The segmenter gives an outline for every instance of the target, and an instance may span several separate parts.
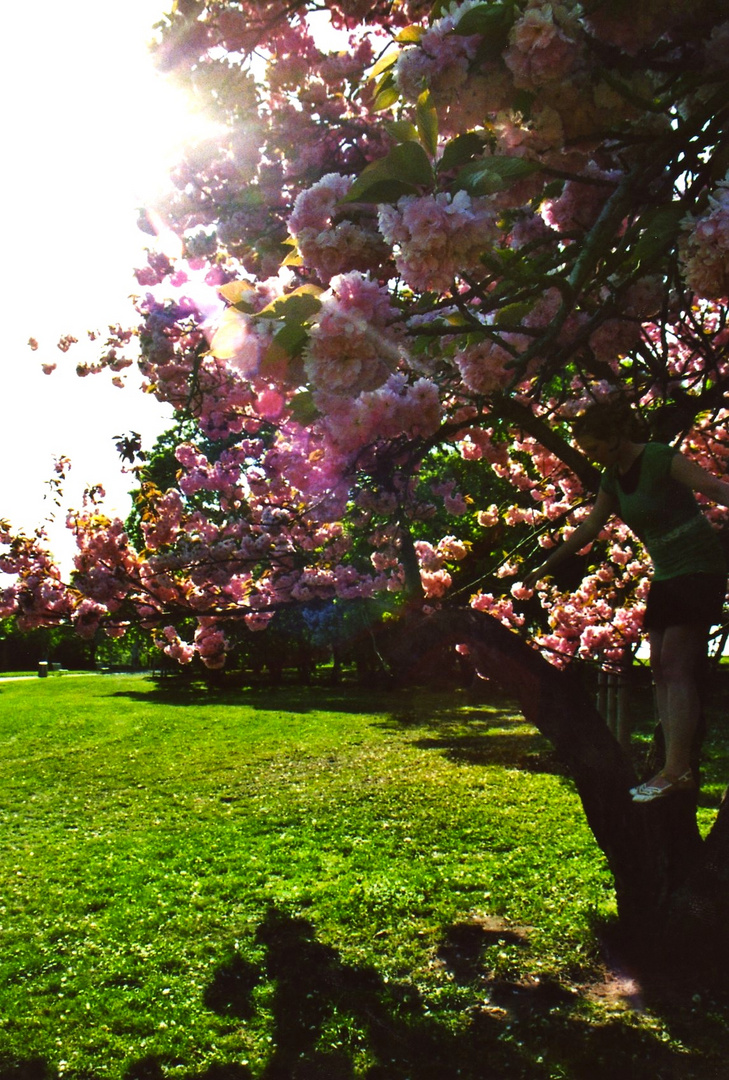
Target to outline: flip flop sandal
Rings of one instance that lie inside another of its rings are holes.
[[[632,796],[634,802],[647,803],[679,792],[693,789],[695,785],[692,773],[690,770],[673,781],[669,781],[663,785],[647,784],[640,785]]]

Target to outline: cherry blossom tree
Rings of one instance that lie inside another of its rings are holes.
[[[323,9],[311,0],[179,0],[157,28],[156,60],[222,121],[222,135],[192,148],[174,172],[168,197],[140,219],[151,238],[148,264],[137,271],[139,326],[112,330],[95,366],[118,380],[136,362],[150,391],[174,406],[186,428],[174,450],[178,472],[163,490],[139,469],[137,542],[120,521],[107,520],[96,494],[68,518],[79,545],[73,578],[65,583],[40,537],[18,536],[3,522],[1,568],[16,579],[0,596],[0,617],[15,613],[24,627],[70,619],[82,635],[122,635],[131,623],[147,627],[165,653],[186,664],[196,655],[213,670],[224,665],[232,624],[263,631],[282,607],[389,595],[399,610],[468,649],[480,669],[499,671],[569,762],[594,829],[615,873],[622,918],[665,934],[669,927],[697,928],[699,878],[710,925],[729,898],[715,852],[726,850],[729,811],[723,808],[707,842],[700,841],[692,806],[637,808],[628,803],[629,767],[596,717],[588,723],[593,749],[575,732],[592,708],[578,696],[569,661],[593,656],[619,664],[639,641],[648,563],[639,542],[617,521],[604,530],[578,589],[544,583],[536,600],[520,583],[523,565],[575,528],[588,510],[598,474],[569,441],[569,420],[590,402],[621,395],[642,413],[654,432],[715,472],[723,471],[729,451],[727,296],[729,292],[729,146],[727,142],[729,23],[718,0],[636,1],[467,0],[449,5],[411,0],[339,0]],[[706,509],[720,528],[726,511]]]

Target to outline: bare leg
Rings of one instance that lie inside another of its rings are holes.
[[[631,736],[633,728],[633,720],[628,689],[625,683],[626,675],[621,673],[621,682],[618,687],[617,696],[616,736],[619,744],[626,753],[630,753],[631,747]]]
[[[702,624],[688,624],[668,628],[663,631],[650,633],[651,665],[655,683],[659,716],[665,737],[666,761],[661,775],[669,781],[676,780],[691,768],[691,748],[700,713],[698,682],[699,665],[706,652],[708,637],[708,629]]]

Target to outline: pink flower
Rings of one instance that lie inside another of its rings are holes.
[[[421,540],[415,542],[415,549],[421,566],[425,571],[432,572],[442,569],[444,561],[444,557],[442,553],[436,551],[430,543]]]
[[[477,513],[477,521],[480,526],[484,528],[490,528],[499,523],[499,512],[498,508],[494,503],[485,510]]]
[[[436,21],[425,32],[416,46],[403,50],[398,57],[394,70],[396,84],[403,97],[415,102],[424,89],[429,88],[438,106],[450,103],[454,93],[466,83],[471,60],[475,57],[480,37],[453,33],[453,29],[460,16],[456,11]]]
[[[445,595],[452,584],[452,580],[450,575],[446,570],[442,569],[434,571],[429,571],[421,569],[420,574],[421,581],[425,595],[427,599],[439,598]]]
[[[437,543],[437,550],[447,561],[459,561],[465,558],[468,553],[469,545],[454,536],[445,536]]]
[[[264,419],[271,420],[277,420],[283,411],[285,402],[283,396],[278,391],[270,386],[258,394],[257,401],[257,410]]]
[[[257,632],[266,629],[270,621],[273,617],[273,612],[253,612],[244,616],[244,621],[249,630]]]
[[[529,0],[526,10],[511,31],[508,48],[504,54],[504,60],[514,75],[516,85],[528,89],[535,89],[546,83],[552,83],[564,79],[574,68],[580,56],[581,50],[579,44],[564,31],[555,20],[554,15],[556,6],[545,0]]]
[[[395,206],[383,205],[379,208],[379,227],[385,239],[393,248],[397,269],[407,283],[414,289],[421,291],[446,291],[451,288],[458,273],[472,269],[498,234],[494,210],[486,198],[473,198],[464,191],[458,191],[454,196],[444,193],[420,196],[410,195],[402,197]]]
[[[545,212],[547,223],[562,232],[583,232],[589,230],[597,220],[604,205],[613,192],[622,175],[618,170],[605,171],[590,161],[585,169],[585,175],[589,178],[587,182],[576,180],[568,180],[559,196],[547,204]]]
[[[329,393],[347,395],[373,390],[383,384],[399,361],[403,350],[401,342],[402,334],[396,323],[399,313],[391,304],[387,289],[355,272],[333,278],[330,289],[321,296],[321,308],[313,322],[305,354],[305,370],[313,386]]]
[[[486,339],[480,343],[468,346],[454,355],[454,363],[458,369],[467,388],[477,394],[488,394],[505,386],[513,376],[513,367],[509,367],[510,362],[513,366],[513,359],[503,347],[492,341]]]
[[[455,516],[461,516],[468,512],[468,504],[464,498],[459,492],[444,498],[444,506],[447,511]]]
[[[361,208],[343,211],[339,204],[351,187],[354,178],[331,172],[297,196],[288,224],[306,266],[314,270],[321,281],[328,282],[336,275],[355,270],[365,271],[378,268],[389,258],[389,251],[378,232],[373,214]]]
[[[214,619],[205,617],[198,620],[198,627],[194,635],[195,645],[204,665],[210,669],[219,669],[224,667],[228,643],[223,632],[216,625]]]
[[[680,259],[687,284],[701,298],[725,302],[729,297],[729,171],[726,175],[709,198],[709,209],[697,218],[690,216],[684,222],[685,231],[679,246]]]
[[[73,621],[77,634],[87,640],[93,639],[106,612],[106,608],[92,600],[87,598],[82,600],[76,609],[73,616]]]
[[[534,589],[525,587],[523,584],[516,582],[511,589],[511,593],[514,598],[518,600],[529,600],[534,594]]]
[[[606,320],[590,335],[589,344],[597,360],[603,362],[610,363],[629,354],[641,341],[641,328],[639,322],[616,318]]]
[[[170,489],[155,504],[155,519],[151,522],[146,521],[141,524],[148,550],[156,550],[163,546],[173,543],[179,534],[183,507],[179,492],[175,489]]]

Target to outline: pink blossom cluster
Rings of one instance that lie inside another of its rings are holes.
[[[183,514],[183,501],[177,489],[169,489],[155,505],[155,517],[153,521],[142,521],[142,528],[147,549],[153,551],[173,543],[178,537]]]
[[[685,230],[680,245],[680,258],[685,279],[690,288],[700,297],[721,302],[729,301],[729,172],[710,196],[708,209],[698,217],[689,215],[685,221]]]
[[[567,180],[559,197],[547,203],[544,212],[547,223],[562,233],[583,233],[593,226],[607,200],[613,192],[622,175],[618,169],[607,170],[602,169],[593,162],[588,162],[584,172],[585,180]]]
[[[290,232],[295,240],[305,265],[312,270],[322,282],[328,283],[334,276],[353,270],[365,271],[379,269],[389,256],[389,251],[378,231],[374,215],[360,209],[356,212],[358,220],[354,220],[355,210],[343,212],[339,204],[351,187],[354,178],[336,173],[330,173],[297,196],[288,224]]]
[[[163,636],[156,641],[157,646],[168,656],[183,665],[189,664],[192,660],[195,654],[195,646],[181,639],[175,627],[168,624],[163,630]]]
[[[629,354],[637,347],[641,340],[641,324],[636,320],[615,318],[604,320],[589,337],[589,345],[598,361],[614,365],[617,374],[617,360]]]
[[[483,611],[493,616],[510,629],[518,629],[524,625],[524,617],[514,610],[513,601],[507,597],[496,597],[490,593],[484,593],[479,591],[471,597],[470,604],[475,610]]]
[[[406,100],[414,102],[425,89],[429,89],[438,105],[442,106],[449,103],[454,93],[464,86],[468,78],[470,64],[475,57],[480,38],[453,33],[453,29],[459,19],[472,4],[462,4],[454,11],[435,21],[422,35],[417,45],[404,49],[399,55],[395,65],[395,80],[399,91]]]
[[[381,205],[378,217],[380,230],[388,244],[393,248],[397,270],[412,290],[446,292],[452,288],[459,273],[473,269],[477,264],[481,255],[497,237],[498,231],[493,206],[487,198],[471,197],[466,191],[459,191],[453,196],[447,193],[420,196],[410,195],[402,197],[395,206]]]
[[[469,425],[464,427],[458,445],[459,451],[465,460],[480,460],[485,457],[492,466],[508,467],[509,461],[508,447],[502,442],[496,439],[493,428],[474,427]]]
[[[630,285],[625,294],[625,314],[643,320],[655,317],[659,312],[664,299],[663,282],[656,274],[639,278]]]
[[[387,288],[356,271],[333,278],[330,288],[321,298],[321,308],[313,320],[304,356],[306,374],[314,387],[327,393],[347,395],[371,391],[382,385],[403,357],[402,332],[397,322],[399,313],[392,303]]]
[[[522,120],[514,115],[509,103],[495,114],[493,125],[499,152],[516,157],[539,160],[545,157],[549,160],[555,160],[561,157],[560,151],[565,141],[565,127],[562,112],[540,97],[528,120]]]
[[[363,393],[353,399],[337,395],[318,394],[317,399],[321,404],[324,412],[322,424],[333,446],[345,454],[355,453],[375,442],[396,438],[404,433],[412,438],[426,438],[437,430],[441,417],[441,403],[437,384],[423,377],[410,384],[402,373],[390,377],[385,385],[374,391]]]
[[[455,353],[453,360],[466,387],[477,394],[487,395],[508,385],[514,374],[513,358],[504,347],[489,339],[485,339],[480,342],[469,346]]]
[[[504,61],[514,75],[516,87],[533,90],[566,78],[577,65],[581,57],[582,47],[576,36],[579,32],[579,27],[564,5],[545,0],[529,0],[523,13],[513,26],[509,40],[509,45],[504,54]]]
[[[77,634],[85,640],[90,640],[94,638],[101,625],[103,619],[108,613],[105,606],[96,602],[89,598],[84,598],[77,606],[72,617],[72,623]]]
[[[214,618],[203,617],[198,620],[198,626],[194,635],[194,642],[197,653],[206,667],[213,670],[224,668],[225,660],[229,645],[224,633],[220,628]]]
[[[536,246],[543,242],[551,241],[553,234],[543,217],[538,213],[526,210],[518,215],[510,230],[508,240],[509,245],[513,250],[518,251],[528,246]]]
[[[451,589],[452,579],[446,567],[446,563],[459,561],[466,557],[468,550],[468,545],[454,536],[442,537],[435,546],[427,541],[420,540],[415,542],[415,548],[420,568],[420,577],[425,599],[435,599],[443,597]],[[388,564],[384,559],[381,563],[383,570]]]
[[[226,510],[246,497],[251,482],[257,474],[243,467],[250,449],[259,447],[255,440],[242,440],[238,446],[222,452],[214,463],[210,463],[203,453],[188,443],[176,447],[175,456],[185,470],[179,481],[179,490],[188,497],[202,490],[219,494],[221,506]],[[182,505],[176,492],[172,488],[160,500],[163,506],[166,523],[164,528],[166,534],[178,529],[182,514]]]
[[[560,667],[573,656],[592,657],[599,655],[605,660],[620,662],[639,642],[649,581],[647,556],[625,525],[618,521],[612,521],[599,537],[606,546],[606,561],[598,564],[583,580],[573,593],[563,594],[552,584],[540,583],[540,599],[549,612],[550,632],[536,639],[548,658]],[[568,536],[570,529],[565,529],[564,536]]]
[[[707,68],[711,70],[717,70],[726,69],[729,55],[729,20],[713,27],[709,39],[705,44],[705,57]]]
[[[455,480],[447,479],[442,482],[430,486],[430,494],[435,497],[443,500],[444,507],[449,514],[456,516],[461,516],[467,513],[469,507],[467,501],[462,492],[457,489]],[[442,550],[440,545],[446,541],[440,541],[438,550]],[[455,541],[455,538],[446,538]]]
[[[147,251],[147,266],[136,270],[135,274],[138,284],[146,288],[159,284],[173,272],[173,265],[167,255],[161,252]]]
[[[83,512],[70,515],[69,524],[74,530],[78,551],[74,558],[75,575],[74,582],[84,594],[109,612],[116,612],[129,594],[132,582],[136,577],[140,559],[130,543],[123,521],[117,518],[110,521],[101,517],[91,509]],[[99,607],[93,609],[99,613]]]
[[[480,527],[486,529],[491,528],[498,524],[500,518],[499,509],[495,504],[491,504],[488,508],[477,513],[477,521]]]

